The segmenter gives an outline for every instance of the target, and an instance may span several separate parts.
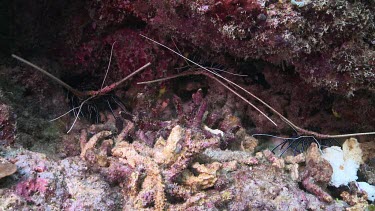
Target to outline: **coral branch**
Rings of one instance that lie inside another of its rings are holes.
[[[306,189],[308,191],[312,193],[317,196],[321,200],[326,202],[330,202],[333,200],[331,196],[322,189],[327,185],[331,178],[333,171],[332,167],[326,160],[322,158],[318,146],[313,142],[307,150],[306,161],[306,165],[305,169],[301,174],[302,184]]]
[[[143,156],[137,152],[133,145],[123,141],[118,143],[116,147],[112,150],[112,154],[118,157],[123,158],[126,163],[133,167],[140,165],[145,165],[146,169],[147,175],[143,182],[142,187],[142,191],[137,195],[135,190],[131,197],[139,198],[134,200],[139,202],[140,198],[138,197],[142,195],[146,192],[154,192],[153,200],[155,203],[155,210],[163,210],[165,207],[165,202],[166,200],[164,190],[164,185],[163,180],[161,176],[160,171],[158,166],[151,158]],[[142,204],[143,205],[147,206],[148,203],[136,203],[137,206],[142,205],[138,208],[143,208]]]
[[[97,142],[102,139],[106,137],[107,137],[112,134],[110,131],[103,131],[96,134],[91,138],[90,139],[87,143],[83,144],[83,148],[82,148],[80,157],[85,160],[85,157],[87,150],[94,148]],[[80,135],[83,135],[84,137],[84,132]]]
[[[323,189],[314,183],[314,179],[312,177],[308,176],[305,176],[307,177],[303,179],[302,183],[303,185],[306,189],[307,190],[315,195],[321,200],[325,201],[326,202],[332,202],[333,198],[327,193],[323,191]]]

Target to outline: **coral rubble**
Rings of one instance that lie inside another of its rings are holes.
[[[59,161],[55,161],[47,157],[43,154],[29,151],[21,148],[22,149],[3,149],[2,153],[6,159],[14,161],[18,169],[17,173],[13,174],[7,181],[14,185],[5,186],[1,183],[0,209],[7,210],[38,209],[42,208],[45,209],[58,210],[65,209],[69,210],[86,209],[115,210],[122,206],[123,202],[121,198],[119,187],[112,187],[107,183],[101,179],[100,175],[96,173],[90,173],[84,161],[77,157],[66,158]]]
[[[336,134],[375,130],[375,100],[373,92],[375,88],[375,5],[372,1],[326,0],[279,1],[275,0],[218,0],[170,1],[150,0],[54,1],[30,3],[16,0],[0,3],[16,12],[10,34],[14,34],[7,47],[10,52],[24,56],[78,90],[97,90],[122,78],[148,62],[153,63],[149,68],[118,88],[89,102],[64,90],[30,68],[1,56],[0,77],[0,210],[282,210],[346,210],[370,209],[375,196],[375,173],[374,140],[349,138],[342,147],[334,146],[322,149],[324,140],[315,139],[312,144],[303,138],[298,140],[308,151],[300,153],[299,146],[281,144],[285,157],[276,156],[269,148],[274,144],[275,138],[267,142],[254,138],[251,134],[295,136],[292,128],[261,105],[256,105],[273,119],[277,127],[208,75],[201,74],[193,64],[145,38],[149,37],[173,49],[180,54],[235,82],[258,96],[299,126],[319,132]],[[288,148],[301,154],[292,156],[287,152]],[[151,80],[171,78],[151,85]],[[251,97],[237,90],[253,103]]]

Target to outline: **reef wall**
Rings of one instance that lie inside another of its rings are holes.
[[[104,76],[110,56],[111,45],[115,42],[112,65],[107,79],[108,83],[117,81],[147,62],[151,62],[153,66],[136,77],[134,81],[144,81],[169,76],[186,69],[186,62],[172,53],[142,38],[139,34],[143,34],[179,51],[187,57],[207,66],[222,68],[233,73],[245,74],[249,77],[235,77],[223,75],[257,94],[289,118],[302,126],[328,132],[364,131],[374,129],[375,121],[365,116],[375,115],[374,102],[375,64],[375,33],[373,12],[375,4],[367,1],[264,1],[260,0],[244,1],[239,0],[227,1],[120,1],[113,0],[97,1],[58,1],[33,3],[19,0],[7,3],[15,17],[10,22],[9,34],[13,36],[13,41],[8,43],[9,51],[30,58],[41,54],[60,63],[61,70],[53,70],[67,82],[79,89],[93,89],[99,87]],[[269,132],[275,129],[264,125],[262,121],[252,120],[264,132]],[[249,110],[250,116],[255,113]]]

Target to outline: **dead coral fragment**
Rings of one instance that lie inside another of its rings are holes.
[[[368,200],[370,200],[367,192],[358,187],[358,183],[354,182],[350,182],[348,186],[349,186],[349,191],[343,191],[340,195],[345,202],[347,203],[352,207],[345,209],[350,211],[363,210],[368,210],[366,209],[368,206]]]
[[[365,192],[361,193],[351,194],[349,192],[345,191],[343,191],[340,195],[346,203],[347,203],[351,206],[355,206],[351,208],[363,208],[367,207],[368,204],[367,199],[367,195]],[[350,210],[354,210],[356,209],[352,209]]]
[[[155,161],[161,164],[163,163],[168,165],[171,164],[176,161],[176,160],[181,152],[181,147],[182,147],[180,142],[182,139],[185,131],[179,126],[175,126],[172,130],[166,142],[163,138],[159,138],[155,145],[155,148],[159,148],[163,147],[162,150],[155,152]]]
[[[110,154],[107,152],[109,152],[113,144],[113,140],[111,139],[107,139],[102,142],[99,153],[97,157],[97,161],[99,165],[99,166],[103,167],[107,167],[109,163],[107,155]]]
[[[4,159],[3,160],[0,156],[0,179],[7,176],[11,175],[17,171],[17,166],[14,164],[9,162]]]
[[[306,158],[304,154],[302,153],[299,154],[295,156],[286,156],[285,158],[285,162],[290,164],[301,163],[305,162]]]
[[[143,143],[136,141],[130,143],[120,140],[112,150],[112,155],[119,160],[122,164],[128,165],[135,169],[139,168],[143,169],[132,173],[130,182],[126,186],[128,190],[124,191],[127,202],[126,208],[133,209],[153,208],[157,210],[162,210],[166,208],[166,192],[173,197],[190,196],[190,187],[185,188],[175,183],[181,174],[190,164],[193,158],[207,147],[218,146],[219,142],[218,138],[205,139],[203,135],[199,133],[192,134],[191,130],[184,129],[179,126],[175,126],[172,130],[167,140],[159,138],[154,147],[150,148]],[[208,188],[213,186],[216,181],[216,171],[220,168],[221,164],[217,163],[213,163],[206,166],[197,164],[192,167],[201,175],[187,177],[188,185],[194,185],[196,189]],[[172,189],[167,191],[166,187]]]
[[[265,150],[264,149],[263,153],[267,160],[272,163],[272,166],[274,166],[280,169],[283,169],[285,167],[285,163],[283,158],[279,158],[274,155],[269,149]]]
[[[218,149],[213,149],[209,148],[211,149],[207,149],[198,157],[202,160],[206,162],[211,162],[215,161],[222,162],[227,162],[236,161],[236,162],[248,165],[253,165],[258,164],[258,159],[252,156],[249,152],[239,151],[222,150]]]
[[[297,181],[299,177],[299,165],[297,164],[288,164],[290,165],[286,165],[286,169],[289,170],[291,177],[294,181]]]
[[[169,168],[164,171],[164,175],[166,179],[170,182],[175,181],[182,171],[186,169],[193,159],[196,156],[203,152],[207,148],[214,147],[218,146],[220,141],[218,137],[214,137],[209,139],[204,139],[203,135],[198,133],[193,136],[191,130],[186,130],[184,141],[182,145],[181,153],[173,164]]]
[[[313,177],[315,181],[327,183],[330,181],[331,177],[333,171],[331,165],[324,159],[322,157],[319,150],[317,145],[313,142],[309,148],[308,148],[306,156],[306,165],[305,172],[309,170],[309,174]]]
[[[332,202],[333,198],[320,187],[321,186],[316,185],[314,179],[310,176],[308,175],[303,179],[302,184],[306,189],[307,190],[318,197],[321,200],[327,202]]]
[[[302,173],[301,177],[302,181],[302,184],[306,190],[317,196],[321,200],[327,202],[332,202],[333,198],[327,193],[322,188],[326,187],[331,178],[333,171],[331,166],[326,160],[322,158],[318,146],[314,143],[312,143],[307,152],[306,159],[306,165],[305,169]]]
[[[85,159],[86,154],[89,149],[93,149],[98,141],[99,141],[111,135],[113,133],[110,131],[101,131],[93,136],[87,143],[83,143],[83,137],[85,132],[82,132],[81,137],[81,146],[82,148],[80,157],[85,160],[86,158]]]
[[[255,138],[247,134],[245,129],[241,127],[236,133],[235,135],[237,139],[241,140],[241,150],[243,151],[250,152],[254,152],[254,150],[258,145],[258,140]]]
[[[358,143],[357,139],[353,138],[349,138],[351,139],[347,139],[343,144],[342,148],[345,155],[345,159],[351,159],[358,163],[359,164],[363,164],[363,160],[362,158],[363,154],[359,143]]]
[[[138,208],[144,208],[154,204],[156,210],[163,210],[165,207],[165,203],[166,199],[164,191],[164,185],[163,181],[159,167],[156,162],[149,157],[141,155],[134,147],[133,145],[126,142],[119,142],[112,151],[113,156],[117,157],[122,158],[120,161],[133,167],[141,166],[145,166],[146,176],[141,186],[141,191],[138,193],[137,189],[138,185],[136,184],[140,183],[139,175],[135,172],[132,173],[132,180],[130,188],[131,190],[129,196],[131,200],[127,200],[135,202],[134,207]],[[145,197],[146,194],[149,197]]]
[[[223,165],[217,162],[213,163],[204,165],[205,164],[193,163],[192,167],[198,174],[198,176],[193,176],[195,175],[191,172],[186,170],[183,174],[183,184],[186,185],[194,190],[201,190],[213,187],[215,183],[217,180],[217,172],[221,167]]]
[[[296,156],[288,156],[285,158],[285,162],[289,164],[287,166],[286,164],[286,169],[289,170],[291,177],[294,181],[297,181],[299,178],[299,163],[301,163],[305,162],[306,159],[304,154],[302,153],[301,153]]]

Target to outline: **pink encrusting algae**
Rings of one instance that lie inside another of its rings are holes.
[[[0,210],[337,210],[374,209],[372,195],[361,189],[356,181],[349,182],[348,186],[334,187],[331,183],[335,168],[322,156],[323,149],[343,139],[327,141],[313,136],[302,139],[298,131],[263,104],[259,103],[231,84],[226,86],[209,73],[203,75],[194,63],[204,66],[253,93],[300,127],[326,134],[342,134],[375,130],[374,88],[375,84],[375,3],[363,1],[290,1],[262,0],[130,1],[111,0],[97,1],[55,1],[47,3],[3,3],[18,12],[10,29],[15,37],[8,46],[10,52],[19,55],[55,76],[75,90],[64,90],[51,79],[29,67],[6,58],[0,67]],[[363,160],[359,165],[358,176],[371,187],[375,185],[374,136],[361,136],[358,140]],[[236,90],[275,122],[270,121],[226,88]],[[146,64],[150,64],[142,72],[138,72],[119,86],[105,87],[125,78]],[[169,78],[161,82],[140,84],[136,83]],[[283,156],[274,153],[274,146],[281,151]],[[291,138],[279,140],[279,136]]]

